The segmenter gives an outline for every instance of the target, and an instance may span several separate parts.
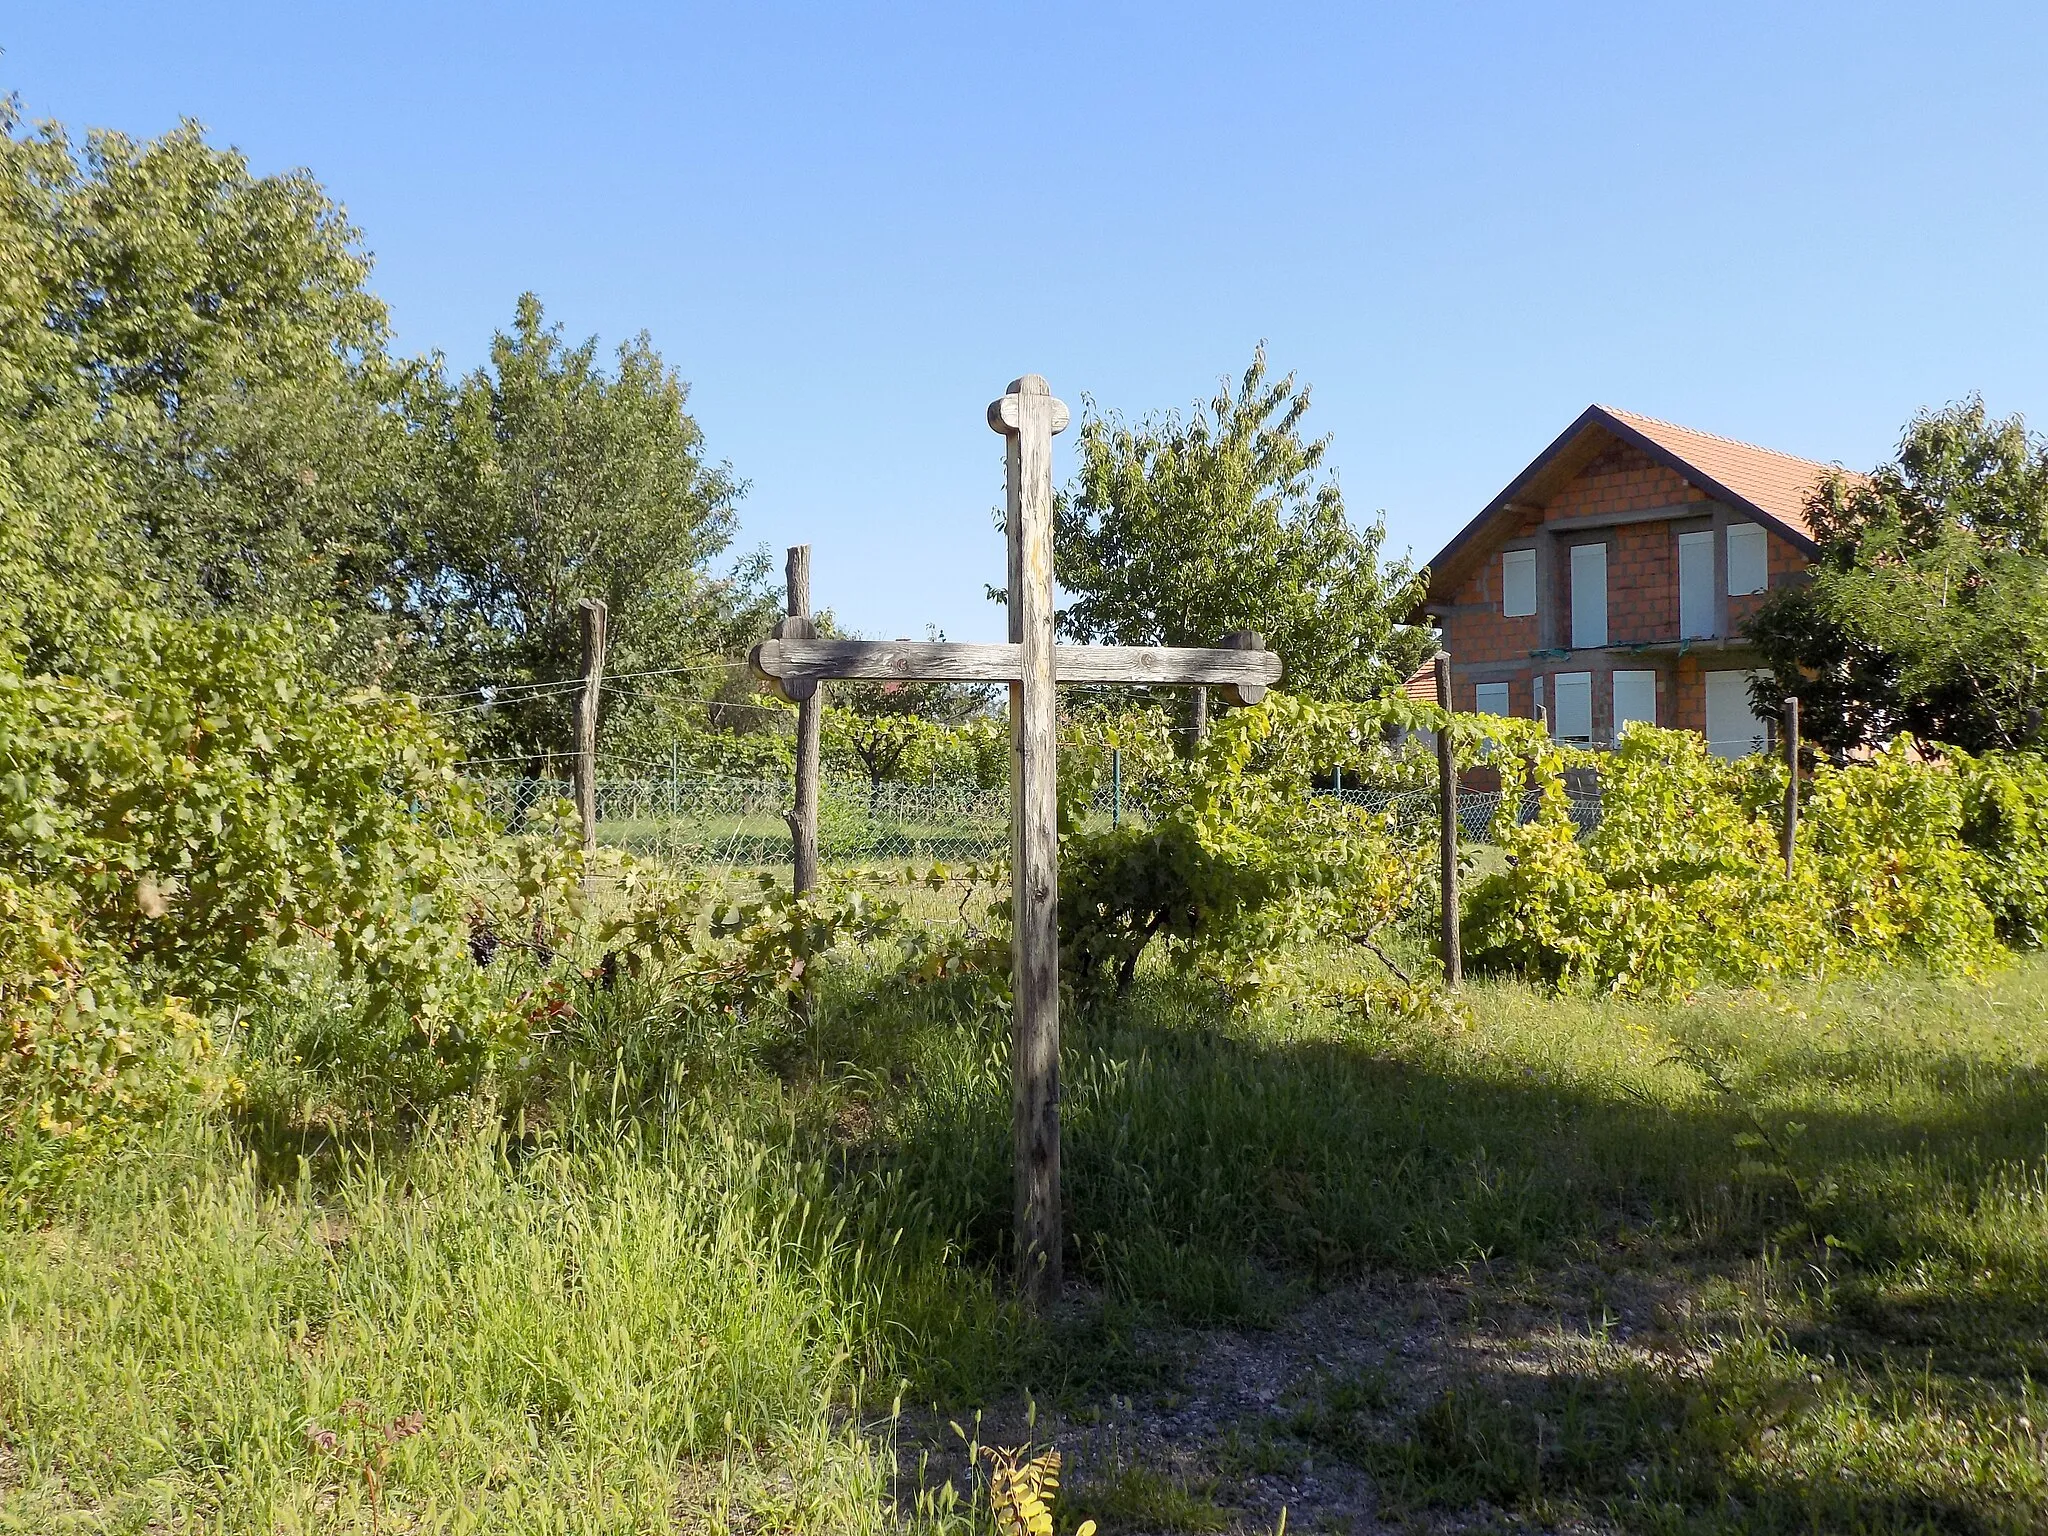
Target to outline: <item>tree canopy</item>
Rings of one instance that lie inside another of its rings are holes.
[[[1080,432],[1078,477],[1057,502],[1055,552],[1058,581],[1072,600],[1059,618],[1064,633],[1085,642],[1137,645],[1203,645],[1233,630],[1257,630],[1284,659],[1287,686],[1293,691],[1339,698],[1367,698],[1399,682],[1433,647],[1426,636],[1401,624],[1422,595],[1421,577],[1405,559],[1383,562],[1384,519],[1357,528],[1348,520],[1337,480],[1325,467],[1330,440],[1302,435],[1311,392],[1292,375],[1269,380],[1263,343],[1234,389],[1226,380],[1212,399],[1188,412],[1149,415],[1135,425],[1088,402]]]
[[[237,151],[213,147],[191,122],[153,141],[93,132],[80,145],[55,124],[24,128],[0,101],[0,643],[47,666],[112,613],[134,610],[292,621],[290,632],[338,679],[441,692],[562,682],[577,672],[576,600],[600,596],[612,608],[612,671],[627,676],[606,704],[644,707],[649,683],[671,699],[736,687],[729,665],[675,672],[727,656],[766,624],[765,559],[729,560],[742,482],[708,457],[682,381],[641,334],[602,366],[594,339],[572,347],[527,294],[484,368],[450,381],[439,360],[394,358],[362,237],[309,172],[257,177]],[[570,712],[551,696],[446,717],[471,746],[533,751],[563,746]]]
[[[1775,591],[1748,627],[1772,672],[1755,690],[1760,706],[1775,707],[1788,692],[1801,696],[1803,728],[1826,750],[1839,753],[1903,730],[1975,751],[2041,744],[2041,713],[2048,704],[2048,446],[2016,416],[1994,420],[1975,398],[1920,416],[1907,427],[1895,459],[1860,477],[1834,475],[1815,492],[1808,514],[1822,545],[1810,584]]]
[[[607,703],[701,691],[723,681],[718,659],[772,623],[763,559],[757,557],[728,580],[713,579],[710,565],[733,544],[741,485],[728,466],[707,461],[701,431],[687,411],[688,388],[642,334],[619,347],[609,373],[598,363],[595,337],[570,347],[530,292],[519,299],[512,328],[494,337],[489,364],[451,385],[430,368],[411,393],[424,493],[406,554],[408,605],[440,660],[442,685],[450,690],[543,683],[575,676],[579,665],[578,599],[598,597],[610,608],[610,671],[622,677]],[[566,746],[568,715],[557,698],[496,705],[474,734],[493,749],[544,750]]]
[[[33,625],[43,639],[88,615],[93,592],[146,598],[172,610],[345,619],[343,645],[359,658],[385,628],[390,533],[404,428],[395,410],[405,371],[386,356],[386,310],[365,286],[370,264],[357,232],[307,172],[256,178],[240,153],[211,147],[191,122],[152,142],[96,131],[80,147],[54,124],[22,132],[10,108],[0,103],[0,387],[8,548],[40,543],[56,556],[55,587],[9,560],[6,601],[14,625]]]

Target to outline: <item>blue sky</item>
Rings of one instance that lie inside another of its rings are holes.
[[[1808,456],[1865,466],[1885,455],[1912,411],[1980,390],[1994,410],[2048,418],[2048,5],[1653,4],[793,6],[21,4],[0,14],[0,78],[32,117],[156,134],[188,114],[265,170],[310,166],[365,230],[402,347],[473,364],[526,288],[576,337],[647,331],[688,380],[712,450],[752,483],[741,512],[747,542],[814,544],[817,599],[869,634],[1000,638],[1001,617],[979,594],[1000,576],[1000,447],[982,412],[1012,376],[1037,370],[1066,398],[1141,413],[1203,397],[1266,337],[1275,366],[1307,378],[1354,518],[1386,509],[1393,545],[1426,557],[1584,406],[1598,400]]]

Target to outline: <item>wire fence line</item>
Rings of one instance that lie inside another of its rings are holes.
[[[793,788],[787,780],[708,777],[601,777],[595,786],[599,845],[689,867],[790,865],[793,849],[785,814],[792,802]],[[864,782],[828,779],[821,784],[818,838],[821,865],[844,868],[906,861],[972,863],[1003,854],[1009,846],[1009,792],[966,785]],[[1383,818],[1397,840],[1422,845],[1437,836],[1439,796],[1434,789],[1348,787],[1314,791]],[[551,777],[478,776],[474,780],[495,820],[508,831],[516,831],[574,793],[571,780]],[[1085,814],[1090,825],[1148,824],[1154,802],[1142,784],[1098,787]],[[1506,794],[1462,790],[1456,807],[1462,835],[1470,841],[1490,841]],[[1567,795],[1569,815],[1583,834],[1599,825],[1600,803],[1597,793]],[[1517,795],[1516,820],[1527,824],[1539,811],[1540,795]]]

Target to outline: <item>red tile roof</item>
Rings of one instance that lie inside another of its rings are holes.
[[[1811,539],[1813,534],[1805,512],[1808,497],[1830,473],[1841,473],[1839,466],[1828,465],[1717,436],[1612,407],[1601,407],[1607,414],[1632,427],[1677,458]]]

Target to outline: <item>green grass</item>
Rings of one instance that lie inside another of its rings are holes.
[[[1208,1493],[1140,1463],[1131,1463],[1098,1475],[1072,1489],[1061,1505],[1076,1521],[1093,1517],[1102,1532],[1137,1530],[1165,1533],[1209,1533],[1229,1531],[1233,1523],[1232,1512],[1215,1501]]]
[[[264,1190],[249,1173],[201,1167],[187,1180],[135,1187],[61,1228],[7,1236],[0,1254],[0,1414],[22,1488],[0,1500],[0,1529],[155,1529],[197,1516],[200,1529],[258,1532],[366,1529],[372,1490],[362,1451],[386,1443],[365,1428],[420,1413],[422,1432],[391,1445],[384,1530],[659,1530],[680,1501],[781,1511],[816,1528],[873,1529],[883,1474],[868,1446],[834,1426],[874,1354],[873,1293],[820,1196],[764,1150],[710,1137],[644,1153],[539,1154],[513,1167],[482,1136],[436,1135],[397,1164],[350,1167],[326,1190]],[[327,1453],[308,1437],[324,1428],[345,1442]]]
[[[590,1004],[523,1137],[501,1138],[489,1116],[355,1145],[313,1133],[315,1085],[279,1070],[239,1129],[179,1132],[153,1163],[109,1176],[43,1229],[0,1232],[0,1530],[368,1531],[374,1482],[383,1530],[873,1529],[969,1522],[917,1504],[893,1472],[887,1418],[897,1390],[954,1414],[1024,1391],[1067,1403],[1143,1388],[1159,1368],[1130,1321],[1262,1327],[1318,1287],[1373,1273],[1460,1277],[1474,1298],[1537,1293],[1585,1323],[1614,1276],[1655,1283],[1665,1320],[1649,1339],[1607,1340],[1597,1326],[1515,1371],[1480,1356],[1424,1388],[1383,1373],[1328,1376],[1223,1459],[1281,1468],[1296,1452],[1351,1462],[1418,1520],[1487,1503],[1548,1520],[1587,1510],[1631,1531],[2021,1531],[2048,1528],[2048,1408],[2032,1385],[2048,1366],[2048,962],[2028,958],[1980,985],[1901,977],[1656,1005],[1549,998],[1510,982],[1470,987],[1459,1020],[1384,1021],[1341,1005],[1347,956],[1297,962],[1283,994],[1233,1006],[1205,984],[1154,974],[1113,1010],[1069,1018],[1064,1109],[1072,1264],[1099,1300],[1054,1330],[1031,1325],[1003,1302],[999,1278],[1009,1214],[1006,1019],[982,992],[907,990],[875,959],[836,972],[809,1032],[673,1014],[633,992]],[[1106,1536],[1143,1519],[1123,1496],[1179,1488],[1194,1521],[1234,1500],[1137,1465],[1089,1493]],[[380,1480],[371,1428],[419,1412],[421,1433],[392,1442]]]

